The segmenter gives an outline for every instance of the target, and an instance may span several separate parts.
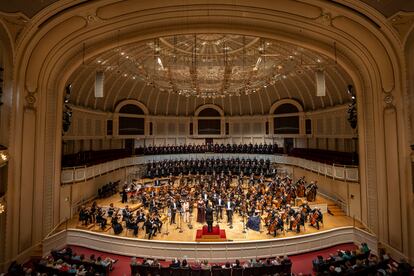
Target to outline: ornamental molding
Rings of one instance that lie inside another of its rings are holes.
[[[388,19],[388,20],[392,26],[397,32],[400,38],[403,43],[404,44],[410,33],[414,28],[414,12],[406,12],[400,11]]]

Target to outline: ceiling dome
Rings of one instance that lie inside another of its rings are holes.
[[[73,104],[112,112],[117,103],[124,99],[135,99],[145,104],[149,109],[151,114],[166,115],[191,115],[199,105],[210,103],[219,105],[227,115],[240,115],[267,114],[271,106],[275,101],[286,98],[291,98],[300,102],[307,111],[345,103],[349,100],[345,89],[351,82],[349,75],[335,61],[317,52],[290,43],[258,37],[235,34],[202,33],[200,34],[167,36],[120,46],[103,53],[87,61],[75,71],[70,80],[74,87],[71,99]],[[105,72],[104,98],[94,98],[95,71]],[[316,96],[315,71],[324,71],[327,96],[320,97]]]

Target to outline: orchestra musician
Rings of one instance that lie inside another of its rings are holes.
[[[107,219],[105,217],[104,219],[105,211],[102,210],[102,208],[98,208],[96,216],[96,224],[97,222],[100,226],[101,230],[104,230],[106,227],[107,223]]]
[[[213,210],[210,205],[211,204],[207,204],[206,210],[205,213],[205,217],[208,227],[208,232],[212,232],[213,224]]]
[[[156,227],[153,221],[152,217],[148,217],[144,224],[146,232],[147,236],[148,234],[148,239],[150,239],[154,236],[156,236],[155,231],[156,231]]]
[[[112,217],[116,209],[115,208],[113,203],[110,203],[109,207],[108,208],[107,213],[108,217]]]
[[[222,217],[223,212],[222,209],[224,205],[224,202],[222,198],[221,199],[221,195],[218,195],[218,196],[215,201],[216,217],[217,221],[219,219],[217,218],[223,219],[223,215]]]
[[[233,214],[235,205],[233,201],[232,201],[229,196],[228,199],[225,205],[227,218],[227,223],[230,225],[232,225],[233,221]]]
[[[323,223],[323,215],[320,208],[315,208],[317,209],[313,209],[310,213],[310,222],[311,226],[316,227],[319,231],[319,224],[320,222]]]
[[[130,213],[129,207],[130,206],[126,205],[122,212],[122,221],[128,221],[131,216],[131,211]]]
[[[189,209],[190,205],[188,201],[189,200],[185,200],[182,205],[183,219],[185,223],[189,223],[189,218],[190,214]]]
[[[92,218],[91,214],[90,209],[87,208],[83,205],[80,210],[79,213],[79,220],[83,223],[81,224],[87,225],[92,222]]]
[[[136,238],[138,234],[138,229],[139,229],[138,225],[138,221],[131,216],[132,217],[128,217],[128,219],[126,221],[126,228],[129,229],[133,230],[133,234]]]
[[[205,201],[200,197],[197,203],[197,222],[203,224],[205,221]]]
[[[155,215],[154,213],[153,222],[155,228],[155,232],[161,233],[161,229],[163,224],[160,218],[156,213]]]
[[[278,230],[283,230],[285,223],[289,229],[298,231],[308,218],[312,226],[318,228],[322,213],[315,214],[306,201],[300,207],[299,213],[289,206],[298,194],[299,187],[287,176],[274,175],[272,178],[264,177],[270,167],[270,162],[262,160],[253,160],[240,158],[230,159],[216,159],[203,160],[189,160],[153,162],[149,166],[156,166],[160,171],[165,164],[166,174],[176,179],[175,173],[181,173],[181,177],[171,185],[156,186],[156,179],[153,186],[135,190],[135,197],[140,199],[143,207],[133,215],[127,206],[119,211],[111,202],[106,214],[113,219],[122,210],[122,217],[126,222],[126,228],[134,230],[134,235],[138,233],[138,224],[143,222],[142,229],[146,228],[147,238],[152,238],[161,227],[162,223],[158,214],[159,210],[166,208],[164,213],[170,212],[170,224],[176,223],[176,212],[182,210],[184,223],[189,223],[190,211],[196,201],[197,213],[197,222],[204,224],[207,220],[206,215],[212,210],[216,211],[216,220],[223,218],[223,209],[225,209],[227,217],[227,223],[231,226],[233,222],[234,211],[238,211],[242,215],[249,214],[252,219],[257,217],[261,220],[260,215],[266,217],[266,225],[269,233],[275,235]],[[79,218],[82,223],[87,224],[93,221],[93,216],[97,217],[96,222],[106,224],[103,220],[104,212],[95,204],[93,208],[82,207],[79,213]],[[115,229],[118,234],[123,231],[117,216],[113,223],[115,225],[119,224],[121,228]],[[307,195],[311,189],[315,193],[316,183],[307,186]],[[188,171],[191,175],[182,176],[182,171]],[[250,175],[246,178],[250,184],[243,181],[243,175]],[[123,192],[129,193],[129,188],[124,186]],[[303,178],[299,184],[306,186]],[[209,216],[207,223],[213,225]],[[233,181],[233,177],[239,177]]]
[[[122,233],[123,229],[122,225],[119,223],[118,219],[118,215],[116,212],[112,218],[111,222],[113,230],[115,235],[120,235],[118,234]]]
[[[124,185],[121,192],[121,202],[123,203],[127,203],[128,199],[128,196],[127,185]]]
[[[175,219],[176,221],[176,213],[179,206],[178,207],[178,202],[176,202],[173,198],[172,201],[170,205],[170,211],[171,215],[170,224],[174,224],[176,223]]]

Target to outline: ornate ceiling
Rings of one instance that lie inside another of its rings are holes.
[[[113,111],[118,102],[125,99],[136,99],[147,106],[151,114],[164,115],[191,115],[198,106],[208,103],[220,105],[228,115],[268,114],[272,104],[278,100],[286,98],[295,99],[301,103],[305,110],[314,110],[342,104],[348,102],[347,85],[352,83],[348,74],[334,60],[315,52],[289,43],[255,37],[247,37],[235,34],[231,35],[213,34],[197,34],[197,68],[195,78],[191,73],[191,66],[194,61],[193,47],[191,42],[196,36],[173,36],[121,46],[88,60],[74,72],[70,80],[73,86],[71,100],[73,104],[106,111]],[[194,84],[199,91],[203,88],[221,92],[220,97],[198,97],[178,92],[180,86],[186,88],[187,83],[190,90]],[[326,96],[316,96],[316,87],[315,70],[324,69],[326,82]],[[94,98],[95,71],[104,71],[104,98]],[[226,66],[223,60],[223,51],[228,53],[228,67],[231,67],[226,75]],[[178,72],[169,72],[167,68],[177,66],[181,75],[170,77]],[[241,92],[234,94],[224,94],[232,87]],[[162,55],[162,67],[157,60]],[[169,54],[159,54],[164,51]],[[332,51],[336,51],[333,44]],[[227,91],[223,88],[227,84]]]
[[[13,13],[16,12],[22,12],[29,17],[33,17],[37,13],[48,6],[60,0],[31,0],[29,5],[27,0],[5,0],[0,2],[0,11]],[[408,0],[362,0],[362,1],[378,10],[380,12],[387,18],[393,15],[399,11],[414,11],[414,1]],[[88,0],[74,0],[74,5],[81,2],[85,2]],[[346,4],[346,1],[342,1],[334,0],[340,2]]]

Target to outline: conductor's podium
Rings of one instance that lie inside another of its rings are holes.
[[[212,232],[208,233],[208,228],[205,224],[202,229],[198,229],[196,235],[196,242],[222,242],[227,240],[225,230],[221,229],[217,224],[217,226],[213,226]]]

